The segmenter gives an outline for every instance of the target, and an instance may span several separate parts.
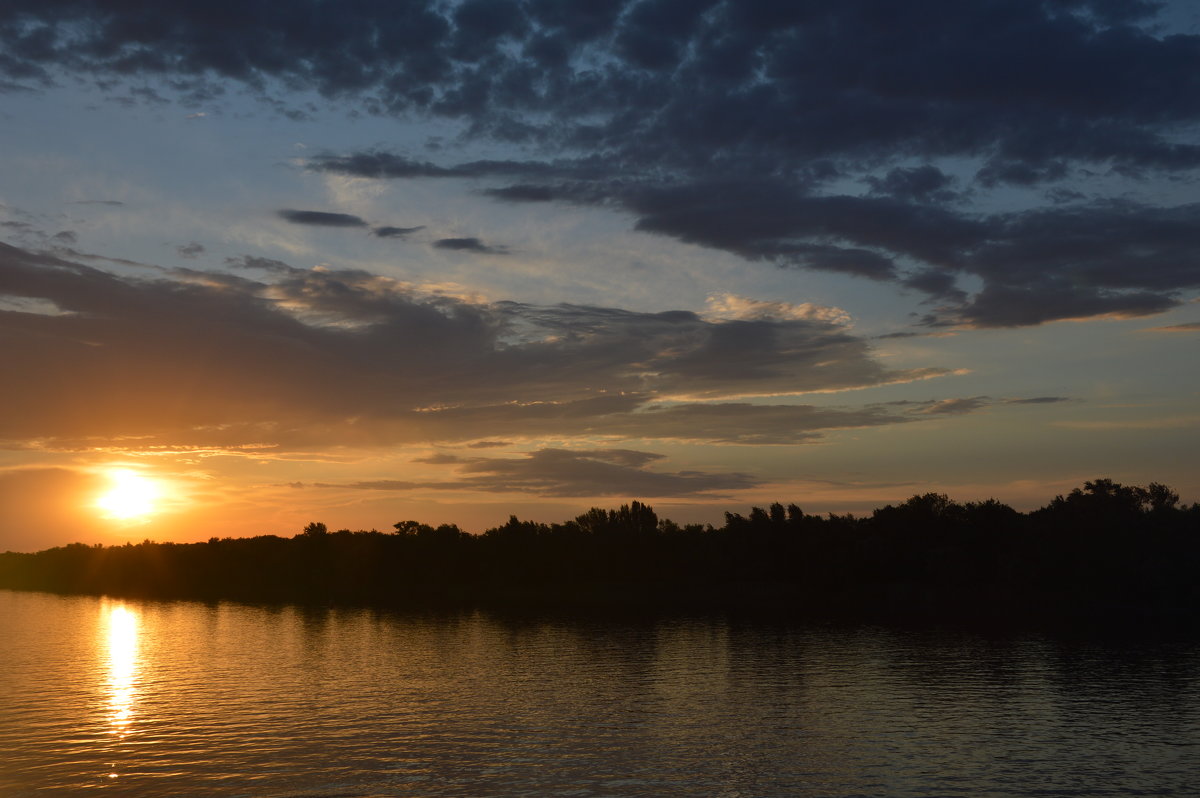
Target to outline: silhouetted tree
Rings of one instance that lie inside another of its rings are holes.
[[[397,534],[403,536],[417,536],[423,533],[429,534],[433,528],[426,524],[412,520],[404,520],[393,524]]]
[[[415,521],[397,521],[394,535],[344,529],[329,533],[324,523],[310,522],[296,537],[216,538],[196,544],[153,543],[107,547],[74,544],[33,554],[0,553],[0,587],[134,596],[273,601],[384,603],[590,600],[600,596],[637,600],[699,600],[711,605],[748,600],[806,612],[855,616],[934,612],[955,614],[1066,611],[1096,614],[1121,607],[1187,617],[1200,609],[1200,504],[1180,508],[1178,494],[1157,482],[1143,488],[1098,478],[1026,515],[995,500],[958,504],[939,492],[920,494],[859,519],[851,515],[807,516],[796,504],[752,508],[747,516],[726,512],[724,526],[678,525],[637,500],[613,510],[593,508],[570,522],[547,524],[510,517],[505,524],[471,536],[453,524],[433,526]]]
[[[1156,482],[1150,484],[1146,490],[1149,507],[1152,512],[1167,512],[1175,509],[1180,500],[1179,494],[1165,485]]]

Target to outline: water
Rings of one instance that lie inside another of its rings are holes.
[[[1200,781],[1200,646],[1181,641],[1067,642],[1036,636],[992,638],[957,632],[830,629],[731,620],[720,616],[623,620],[495,617],[484,614],[432,615],[174,602],[145,602],[0,591],[0,796],[76,795],[99,791],[115,796],[634,795],[761,796],[1016,796],[1197,795]]]

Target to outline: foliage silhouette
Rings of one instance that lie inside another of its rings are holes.
[[[323,522],[311,522],[296,537],[210,538],[205,544],[152,543],[107,547],[77,543],[36,553],[0,553],[0,587],[148,597],[373,604],[497,604],[669,606],[767,609],[812,617],[897,618],[915,617],[1004,619],[1075,618],[1189,619],[1200,609],[1200,505],[1180,506],[1178,494],[1157,482],[1144,489],[1099,478],[1025,515],[995,500],[959,504],[943,494],[927,493],[863,517],[806,515],[796,504],[752,508],[748,516],[726,512],[724,525],[678,525],[638,501],[613,509],[594,508],[567,522],[548,524],[510,517],[506,523],[474,536],[449,523],[435,527],[409,519],[393,525],[396,533],[329,531]]]

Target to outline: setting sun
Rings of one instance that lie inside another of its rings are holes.
[[[108,517],[119,520],[131,520],[145,517],[154,512],[160,493],[159,487],[154,481],[128,469],[115,469],[108,474],[113,485],[97,500],[96,504]]]

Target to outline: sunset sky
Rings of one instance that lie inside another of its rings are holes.
[[[1093,477],[1171,485],[1190,503],[1200,496],[1200,5],[1129,0],[854,0],[338,2],[9,0],[0,12],[0,548],[297,533],[306,522],[385,530],[404,518],[481,530],[511,515],[550,521],[639,498],[676,521],[720,521],[722,512],[780,500],[814,512],[863,512],[928,490],[1031,509]],[[147,511],[114,512],[110,492],[124,480],[155,492]]]

